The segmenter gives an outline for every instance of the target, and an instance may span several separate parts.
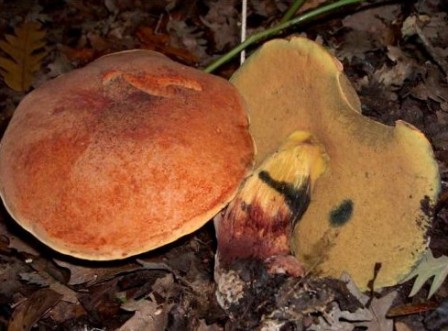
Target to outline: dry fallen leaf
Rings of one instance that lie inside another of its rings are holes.
[[[42,60],[48,54],[43,49],[45,45],[45,38],[46,32],[41,29],[41,25],[36,22],[26,22],[15,28],[15,35],[5,34],[6,41],[0,39],[0,49],[4,51],[7,56],[0,57],[0,73],[8,86],[13,90],[22,92],[28,90],[31,86],[35,73],[40,69]]]
[[[56,323],[63,323],[68,320],[74,320],[88,314],[81,304],[74,304],[61,300],[49,311],[47,316],[52,319]]]
[[[387,46],[387,54],[389,59],[394,62],[394,65],[392,66],[384,64],[380,69],[376,70],[373,74],[373,80],[383,85],[388,89],[398,89],[402,87],[405,81],[417,73],[419,68],[415,60],[406,56],[398,47],[392,46]]]
[[[130,300],[121,305],[121,309],[134,312],[134,315],[117,331],[152,331],[165,330],[167,323],[167,315],[171,308],[171,304],[157,304],[152,293],[148,297],[137,300]],[[153,291],[162,296],[169,290],[173,284],[174,280],[173,276],[170,273],[165,276],[156,280],[153,286]]]
[[[196,59],[196,62],[202,61],[210,56],[206,53],[207,42],[204,38],[204,33],[196,27],[188,26],[184,21],[180,20],[171,19],[167,24],[167,29],[170,34],[170,38],[169,43],[170,47],[176,49],[183,50],[183,53],[190,54],[191,59]]]
[[[351,15],[346,16],[342,21],[343,28],[348,31],[344,33],[344,38],[333,47],[336,48],[336,54],[339,59],[346,59],[351,63],[353,58],[365,59],[366,54],[376,49],[380,49],[386,46],[394,44],[394,40],[393,21],[399,16],[400,6],[395,4],[391,4],[379,7],[373,6],[364,10],[355,12]]]
[[[138,264],[131,262],[114,266],[100,266],[94,267],[87,265],[79,264],[75,264],[79,261],[74,261],[70,262],[57,259],[52,259],[57,265],[70,271],[70,278],[67,284],[72,286],[77,285],[84,284],[85,286],[89,286],[95,283],[111,279],[123,273],[127,273],[135,271],[142,269]]]
[[[47,288],[43,288],[35,292],[26,300],[16,307],[13,313],[8,326],[8,331],[29,331],[38,320],[50,309],[57,304],[62,297],[61,295],[52,290]]]
[[[134,311],[134,315],[121,326],[117,331],[152,331],[163,330],[165,325],[164,317],[161,311],[158,307],[158,304],[150,300],[142,299],[137,301],[133,301],[127,305],[122,305],[122,309],[130,311]]]
[[[434,258],[432,254],[431,250],[428,250],[417,267],[401,282],[403,283],[415,277],[417,277],[412,288],[411,292],[408,296],[413,296],[421,289],[428,279],[433,278],[428,297],[429,298],[433,295],[442,284],[448,275],[448,256],[442,256],[438,258]]]
[[[421,100],[432,100],[438,102],[440,106],[443,111],[448,111],[448,87],[444,81],[444,79],[439,67],[431,63],[427,62],[422,70],[423,74],[422,75],[423,80],[416,86],[412,88],[411,92],[412,96]]]
[[[144,26],[140,26],[136,31],[137,38],[139,39],[142,48],[148,49],[160,52],[168,56],[176,58],[180,60],[184,63],[191,64],[196,64],[199,60],[198,56],[193,52],[191,52],[189,47],[182,42],[182,39],[178,40],[176,31],[171,31],[173,26],[176,27],[173,22],[177,22],[171,19],[167,27],[171,35],[165,34],[157,33],[150,27]],[[190,30],[183,21],[180,28],[184,34],[190,33]]]
[[[369,307],[362,310],[359,310],[354,313],[344,312],[332,311],[334,317],[338,317],[341,321],[337,320],[333,322],[335,328],[326,330],[351,330],[350,327],[365,327],[370,331],[393,331],[393,320],[386,317],[388,311],[398,293],[394,291],[386,295],[379,298],[373,298]],[[343,274],[341,280],[347,283],[347,288],[359,301],[366,306],[369,300],[369,296],[364,294],[359,291],[354,282],[348,274]],[[346,321],[352,321],[352,325],[346,325]],[[358,317],[356,313],[361,314],[362,318],[355,319]],[[315,329],[318,330],[324,330],[326,329]],[[367,310],[368,314],[364,311]]]
[[[209,12],[203,17],[201,17],[201,21],[212,31],[216,49],[220,51],[229,46],[232,46],[238,43],[240,33],[238,23],[240,14],[235,7],[235,1],[221,0],[209,3]]]
[[[45,260],[43,260],[36,258],[29,265],[36,271],[31,273],[21,273],[20,275],[21,279],[29,283],[41,286],[47,286],[54,291],[62,296],[61,300],[71,303],[75,304],[79,303],[77,293],[69,287],[59,281],[54,273],[53,275],[53,271],[49,270]]]
[[[386,295],[379,298],[374,298],[371,303],[370,307],[373,317],[371,321],[362,323],[359,325],[362,326],[367,327],[367,330],[372,331],[393,331],[393,320],[386,317],[387,312],[398,293],[399,292],[393,291]]]
[[[335,301],[332,305],[332,309],[323,317],[319,317],[317,325],[313,325],[309,330],[316,331],[352,331],[363,322],[370,322],[373,318],[372,313],[368,308],[359,309],[354,312],[345,311],[341,311],[339,306]]]
[[[417,35],[425,49],[432,58],[447,77],[448,73],[448,49],[445,44],[448,40],[447,28],[445,30],[447,15],[446,13],[436,13],[433,15],[425,15],[409,16],[403,23],[401,31],[404,38],[410,37],[414,35]]]
[[[402,322],[396,322],[395,325],[395,330],[398,331],[412,331],[411,328],[404,323]]]
[[[20,274],[30,272],[31,268],[25,263],[21,260],[13,256],[4,255],[0,254],[0,302],[7,302],[10,304],[16,304],[21,297],[17,297],[17,293],[23,292],[23,282],[20,281]]]
[[[216,324],[213,324],[209,325],[203,320],[199,320],[199,324],[197,330],[195,331],[222,331],[223,329],[223,328]]]
[[[6,237],[7,241],[8,248],[16,250],[17,252],[30,254],[38,257],[39,253],[31,243],[18,236],[15,235],[9,230],[5,220],[0,218],[0,236]]]

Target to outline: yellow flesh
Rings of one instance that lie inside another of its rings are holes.
[[[218,247],[220,259],[220,264],[229,264],[237,259],[252,258],[263,260],[274,256],[290,254],[290,239],[294,222],[303,212],[306,208],[309,195],[317,178],[325,172],[327,163],[327,157],[323,148],[308,132],[298,131],[292,133],[278,151],[266,159],[243,184],[237,195],[227,208],[224,216],[219,222],[217,227]]]

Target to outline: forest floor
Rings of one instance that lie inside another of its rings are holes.
[[[3,208],[0,212],[0,330],[230,330],[259,329],[258,321],[249,321],[254,315],[242,313],[239,321],[229,317],[216,301],[213,274],[216,241],[212,222],[198,231],[158,250],[124,261],[109,263],[84,262],[66,257],[47,248],[15,224]],[[360,96],[363,114],[388,125],[393,125],[396,120],[405,120],[424,132],[432,144],[439,166],[442,182],[442,189],[429,232],[431,237],[430,248],[435,257],[448,255],[448,191],[446,187],[448,172],[448,4],[442,0],[415,0],[411,1],[378,1],[358,7],[351,7],[283,32],[279,37],[300,34],[325,45],[343,64],[345,72]],[[160,51],[175,60],[201,69],[240,43],[241,2],[234,0],[156,0],[152,1],[124,0],[91,1],[87,0],[0,0],[0,40],[13,33],[25,21],[39,22],[44,42],[39,52],[45,54],[29,82],[23,82],[20,92],[0,78],[0,126],[3,133],[16,107],[26,93],[58,75],[83,66],[102,55],[121,50],[142,48]],[[371,321],[365,321],[353,312],[330,316],[331,305],[325,305],[296,321],[286,323],[282,330],[379,330],[416,331],[448,329],[448,281],[442,284],[431,299],[427,299],[430,281],[414,297],[408,297],[413,280],[378,293],[370,293],[370,310],[375,315]],[[292,3],[287,0],[248,0],[248,35],[275,25]],[[213,73],[228,78],[239,67],[239,59],[234,59]],[[304,12],[324,1],[306,1]],[[341,306],[344,299],[336,290],[333,302]],[[249,55],[259,45],[254,45],[248,51]],[[0,50],[0,60],[7,55]]]

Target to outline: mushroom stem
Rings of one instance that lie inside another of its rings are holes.
[[[237,195],[229,205],[221,219],[215,222],[218,239],[218,252],[219,266],[226,269],[237,260],[254,259],[265,262],[278,256],[288,256],[290,252],[290,238],[293,228],[306,209],[310,200],[310,193],[316,180],[326,170],[327,158],[322,146],[314,139],[310,133],[303,131],[297,131],[291,134],[278,151],[264,161],[245,182]]]

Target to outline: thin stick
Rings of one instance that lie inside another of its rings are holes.
[[[247,0],[243,0],[242,3],[242,9],[241,18],[242,16],[241,23],[241,43],[242,43],[246,40],[247,30]],[[240,55],[240,64],[243,64],[245,60],[245,50],[243,50]]]
[[[204,69],[205,72],[210,73],[217,69],[219,67],[233,58],[249,46],[261,40],[277,33],[294,25],[297,25],[311,20],[320,15],[327,13],[345,6],[363,2],[364,0],[339,0],[339,1],[329,4],[323,6],[310,11],[284,23],[279,24],[271,28],[259,32],[250,36],[243,42],[224,55],[219,58]]]
[[[307,0],[295,0],[293,3],[284,15],[279,22],[279,24],[284,23],[290,20],[302,6],[305,2]]]

